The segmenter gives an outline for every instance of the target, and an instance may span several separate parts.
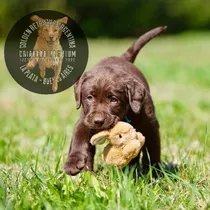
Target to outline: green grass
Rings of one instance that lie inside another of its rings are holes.
[[[37,95],[25,90],[13,81],[5,66],[3,56],[3,43],[0,49],[0,65],[1,69],[0,86],[0,129],[0,209],[91,209],[108,209],[112,210],[119,209],[146,209],[150,210],[157,209],[185,209],[189,210],[200,209],[210,209],[210,108],[210,62],[209,55],[210,43],[209,34],[195,34],[190,33],[177,36],[161,37],[152,41],[142,51],[137,58],[135,63],[145,74],[150,84],[152,93],[161,127],[162,147],[162,159],[165,163],[162,177],[155,179],[150,174],[140,177],[136,183],[130,174],[121,172],[115,168],[106,166],[101,159],[101,146],[97,153],[95,167],[98,171],[94,173],[84,172],[75,177],[70,177],[64,174],[62,169],[67,155],[74,125],[80,114],[76,110],[72,88],[56,95]],[[100,39],[96,40],[89,40],[90,54],[87,70],[102,58],[109,55],[120,55],[130,45],[133,40],[111,40]],[[170,163],[177,164],[178,171],[174,172],[170,167]]]

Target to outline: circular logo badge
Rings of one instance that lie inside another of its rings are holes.
[[[88,58],[88,45],[87,40],[83,32],[76,22],[66,15],[56,11],[43,10],[41,11],[34,12],[25,16],[16,23],[8,34],[5,45],[5,61],[8,69],[13,78],[24,88],[30,91],[41,94],[48,94],[57,93],[67,89],[68,88],[73,85],[85,69]]]

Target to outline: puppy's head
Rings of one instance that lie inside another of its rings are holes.
[[[75,97],[77,105],[78,110],[82,104],[84,115],[85,115],[84,124],[90,129],[98,131],[108,129],[112,127],[119,121],[123,119],[126,115],[130,108],[135,114],[140,113],[141,107],[143,103],[145,95],[145,89],[138,81],[126,74],[118,73],[120,74],[113,73],[113,69],[106,67],[102,67],[106,69],[95,69],[91,71],[84,73],[80,78],[75,84]]]
[[[67,24],[68,18],[69,17],[64,17],[55,21],[48,21],[37,16],[38,15],[33,15],[31,18],[32,21],[37,22],[41,22],[44,24],[40,24],[40,26],[38,30],[38,36],[46,41],[49,47],[52,47],[55,42],[59,40],[60,37],[62,32],[60,28],[58,23],[60,23]]]

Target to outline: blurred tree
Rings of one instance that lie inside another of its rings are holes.
[[[108,0],[104,1],[96,0],[85,0],[81,1],[75,0],[61,0],[57,1],[47,0],[41,2],[36,0],[0,0],[0,32],[1,36],[5,36],[7,34],[14,23],[22,17],[30,12],[43,9],[48,9],[60,11],[68,15],[77,21],[88,37],[110,36],[115,37],[137,36],[141,33],[159,25],[168,25],[169,27],[167,31],[169,33],[176,33],[188,30],[210,30],[210,0],[147,0],[149,1],[141,0]]]

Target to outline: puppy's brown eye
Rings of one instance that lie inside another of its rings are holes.
[[[54,32],[57,32],[59,30],[55,29]]]
[[[92,95],[89,95],[85,98],[89,101],[92,101],[93,97]]]
[[[110,102],[115,103],[119,102],[118,101],[117,97],[113,96],[111,97],[110,98]]]

